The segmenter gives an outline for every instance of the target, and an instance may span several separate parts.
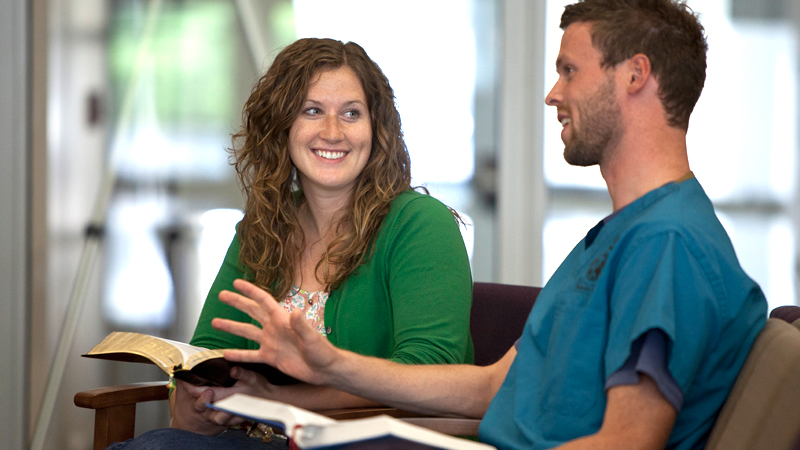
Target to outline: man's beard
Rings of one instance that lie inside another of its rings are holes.
[[[577,166],[589,166],[601,163],[611,147],[615,142],[622,125],[620,120],[621,112],[615,98],[615,83],[613,77],[609,77],[606,83],[600,86],[587,100],[584,108],[577,107],[581,121],[581,129],[579,130],[573,125],[572,134],[569,144],[565,145],[564,158],[569,164]]]

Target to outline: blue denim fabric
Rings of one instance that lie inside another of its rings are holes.
[[[236,450],[288,450],[286,440],[274,440],[267,443],[258,438],[247,437],[243,430],[228,430],[217,436],[206,436],[184,430],[166,428],[149,431],[133,439],[111,445],[105,450]]]

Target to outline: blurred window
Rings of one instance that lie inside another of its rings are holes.
[[[117,159],[118,175],[125,178],[222,179],[228,174],[227,154],[223,150],[230,145],[230,132],[234,129],[240,108],[237,92],[238,58],[238,26],[235,7],[230,1],[207,1],[163,2],[151,36],[145,36],[146,10],[141,2],[117,2],[112,19],[109,52],[109,68],[116,100],[124,102],[128,89],[135,89],[133,104],[127,111],[124,105],[119,105],[123,116],[117,117],[122,127],[113,144],[112,153]],[[150,38],[148,50],[140,55],[139,50],[145,38]]]
[[[391,83],[402,120],[404,135],[412,163],[412,174],[415,183],[444,182],[459,183],[471,179],[474,168],[472,103],[475,88],[476,52],[470,0],[446,0],[436,1],[416,0],[394,1],[355,0],[342,3],[326,0],[294,0],[297,37],[325,37],[358,43],[381,68]]]
[[[163,1],[155,10],[152,2],[118,1],[113,3],[109,32],[108,67],[116,107],[109,160],[118,180],[117,191],[109,210],[104,291],[104,314],[116,326],[165,328],[174,325],[179,288],[173,281],[175,258],[171,258],[172,246],[180,237],[182,214],[189,214],[194,207],[178,194],[183,183],[195,183],[195,189],[214,191],[213,186],[231,182],[231,172],[226,151],[240,109],[237,81],[240,69],[238,21],[234,4],[227,0],[201,1]],[[148,28],[149,11],[157,11],[152,26]],[[213,202],[214,196],[199,194],[201,201]],[[230,235],[225,233],[226,244],[230,242]]]

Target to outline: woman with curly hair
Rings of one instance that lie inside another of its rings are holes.
[[[326,39],[300,39],[283,50],[256,85],[244,107],[242,128],[233,138],[232,156],[246,200],[245,213],[207,298],[191,344],[209,348],[257,349],[255,342],[212,329],[211,320],[218,317],[256,324],[255,320],[218,300],[220,290],[233,290],[234,279],[245,278],[268,293],[289,312],[299,309],[311,326],[337,346],[358,353],[411,364],[472,363],[472,344],[469,332],[472,282],[468,258],[454,212],[437,200],[411,188],[410,163],[392,90],[382,71],[358,44]],[[191,432],[215,436],[242,420],[205,407],[206,403],[240,392],[294,404],[311,410],[371,405],[369,401],[338,391],[305,384],[275,386],[256,373],[236,367],[230,373],[238,382],[231,388],[198,387],[179,381],[171,396],[172,426],[184,439]],[[214,448],[223,448],[219,438],[208,438]]]

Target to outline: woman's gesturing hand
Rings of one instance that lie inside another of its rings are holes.
[[[261,324],[261,328],[254,325],[218,318],[212,320],[212,327],[257,342],[261,347],[257,350],[229,350],[225,352],[225,358],[231,361],[244,362],[262,362],[273,366],[285,373],[301,380],[314,384],[323,384],[325,380],[325,372],[337,358],[339,351],[327,340],[310,327],[298,309],[289,315],[269,293],[246,281],[240,279],[234,281],[233,285],[240,293],[223,291],[218,295],[221,301],[246,313]]]

